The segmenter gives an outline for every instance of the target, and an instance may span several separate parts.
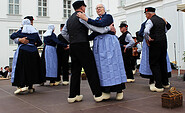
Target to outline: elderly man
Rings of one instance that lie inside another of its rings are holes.
[[[75,11],[72,15],[67,21],[62,31],[62,34],[65,39],[69,40],[72,64],[71,70],[72,74],[70,84],[70,92],[68,100],[69,104],[70,103],[77,101],[81,101],[83,97],[84,96],[80,95],[80,79],[81,71],[82,67],[83,67],[87,76],[90,87],[94,96],[95,101],[97,101],[98,102],[103,100],[104,99],[108,99],[109,97],[104,94],[101,90],[99,78],[93,53],[89,45],[88,33],[88,29],[90,29],[97,32],[104,33],[105,33],[111,30],[110,27],[106,27],[102,28],[94,27],[81,19],[80,19],[76,16],[78,12],[82,12],[85,13],[85,10],[86,6],[83,0],[80,0],[76,1],[72,4]],[[112,25],[111,28],[114,28]]]
[[[154,87],[152,87],[151,91],[155,91],[160,92],[164,91],[164,87],[169,87],[168,77],[167,68],[166,56],[167,52],[167,42],[166,33],[167,29],[166,26],[166,22],[161,18],[155,14],[155,8],[150,7],[146,7],[148,8],[145,8],[145,13],[147,20],[144,31],[144,36],[150,46],[149,49],[149,62],[152,73],[154,77],[155,82],[156,82]]]
[[[117,92],[116,99],[117,100],[122,100],[123,98],[123,91],[125,88],[126,77],[123,60],[120,46],[119,45],[118,37],[116,35],[115,37],[115,32],[109,32],[105,34],[102,35],[102,34],[95,32],[94,32],[90,35],[93,40],[93,51],[95,58],[96,63],[100,79],[100,85],[102,86],[102,90],[110,99],[110,93],[113,92]],[[98,17],[94,20],[85,16],[85,14],[79,13],[78,12],[78,16],[86,21],[90,24],[96,26],[103,27],[111,25],[113,22],[114,21],[112,15],[106,13],[106,10],[104,5],[102,4],[98,4],[96,7],[96,11],[98,15]]]
[[[136,82],[135,81],[132,70],[131,57],[132,59],[132,47],[133,47],[135,43],[132,37],[130,32],[128,32],[128,25],[124,23],[121,23],[119,27],[120,27],[120,30],[122,34],[119,38],[119,41],[121,46],[123,58],[125,67],[125,69],[127,77],[127,81],[128,83],[132,82]]]

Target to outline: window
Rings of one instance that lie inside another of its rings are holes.
[[[9,45],[16,45],[14,42],[14,40],[10,39],[11,34],[17,31],[17,29],[9,29]]]
[[[92,16],[92,0],[88,0],[88,15],[91,16]]]
[[[47,16],[47,0],[38,0],[38,16]]]
[[[9,14],[19,14],[19,0],[9,0]]]
[[[123,8],[124,6],[125,8],[126,0],[120,0],[120,4]]]
[[[67,18],[71,16],[71,0],[63,0],[63,17]]]
[[[11,68],[12,67],[13,59],[11,56],[9,59],[9,67]]]
[[[43,34],[47,31],[45,30],[39,30],[39,34],[40,38],[42,41],[43,42],[44,41]],[[41,45],[44,46],[44,45],[45,44]]]

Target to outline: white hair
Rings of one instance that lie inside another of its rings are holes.
[[[97,5],[102,5],[105,11],[106,12],[107,12],[106,8],[104,4],[101,3]]]
[[[155,12],[149,12],[147,13],[154,14],[155,14]]]

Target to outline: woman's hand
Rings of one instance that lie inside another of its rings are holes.
[[[162,18],[165,22],[167,25],[167,22],[165,18]]]
[[[29,40],[27,40],[27,37],[22,37],[24,38],[19,38],[19,42],[23,43],[24,44],[28,44],[29,42]]]
[[[110,28],[110,30],[116,34],[116,30],[114,26],[114,23],[113,23],[109,26]]]
[[[88,19],[85,14],[85,13],[78,12],[77,15],[78,17],[86,21],[88,21]]]

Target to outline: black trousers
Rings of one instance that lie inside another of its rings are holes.
[[[167,41],[165,40],[163,41],[159,41],[155,42],[155,41],[150,43],[149,52],[149,61],[150,67],[154,77],[155,82],[156,82],[155,86],[158,88],[163,88],[162,84],[163,85],[168,85],[168,81],[167,64],[166,60],[167,46]]]
[[[90,48],[89,43],[79,43],[77,44],[71,44],[70,47],[70,52],[72,63],[71,71],[72,73],[70,84],[70,91],[69,98],[72,98],[76,96],[76,95],[80,95],[80,87],[81,75],[81,71],[82,67],[83,67],[88,79],[89,84],[92,92],[96,97],[101,96],[102,93],[101,90],[99,76],[97,70],[95,61],[93,53],[91,49]]]
[[[127,79],[134,79],[133,73],[132,70],[132,61],[131,63],[132,57],[132,49],[131,48],[127,49],[126,53],[125,54],[123,49],[122,52],[124,63],[126,73],[127,77]]]
[[[155,80],[154,81],[154,76],[150,76],[149,80],[150,78],[149,83],[149,84],[153,84]],[[172,77],[171,76],[171,72],[166,73],[168,74],[168,78]],[[147,76],[148,76],[148,75],[147,74]]]
[[[61,75],[61,71],[62,71],[62,75],[63,81],[69,81],[69,62],[68,64],[69,58],[69,50],[65,50],[62,48],[58,49],[60,48],[57,48],[58,60],[58,70],[57,81],[60,81],[61,80],[60,75]]]
[[[132,70],[135,70],[136,68],[137,62],[137,58],[134,56],[132,56],[131,59]]]

